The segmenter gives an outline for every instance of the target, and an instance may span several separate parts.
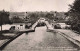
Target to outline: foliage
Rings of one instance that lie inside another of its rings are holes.
[[[54,20],[54,14],[47,13],[46,16],[47,18],[52,20],[53,18]]]
[[[72,23],[74,22],[79,23],[80,21],[80,0],[75,0],[73,4],[74,5],[70,5],[70,9],[68,13],[69,13],[69,15],[72,19],[73,22]]]
[[[68,6],[70,6],[70,12],[76,12],[80,13],[80,0],[75,0],[73,4]]]
[[[17,16],[13,16],[13,18],[11,20],[12,23],[22,23],[24,21],[22,19]]]
[[[73,4],[72,5],[68,5],[70,6],[70,11],[69,9],[68,13],[70,17],[70,21],[72,28],[76,29],[77,28],[77,31],[80,27],[78,25],[80,22],[80,0],[75,0]],[[75,26],[76,28],[74,28]]]
[[[9,16],[9,12],[5,12],[4,10],[2,11],[0,11],[0,25],[5,24],[9,23],[8,24],[10,23]]]

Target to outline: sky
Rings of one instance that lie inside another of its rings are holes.
[[[54,11],[63,12],[61,11],[66,12],[69,10],[69,6],[68,5],[73,3],[75,1],[73,0],[0,0],[0,10],[4,10],[3,9],[6,11],[12,11],[16,12],[14,11],[19,12],[32,11]]]

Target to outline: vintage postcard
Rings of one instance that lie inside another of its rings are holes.
[[[80,51],[80,0],[0,0],[0,51]]]

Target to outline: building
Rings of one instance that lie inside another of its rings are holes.
[[[26,23],[28,24],[22,23],[15,23],[11,25],[13,29],[13,26],[15,30],[20,30],[29,29],[31,27],[31,23]]]

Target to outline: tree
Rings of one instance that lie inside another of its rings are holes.
[[[23,21],[23,19],[22,19],[17,16],[13,16],[13,18],[11,20],[12,23],[22,23]]]
[[[75,0],[73,4],[72,5],[68,5],[70,6],[70,10],[68,12],[69,16],[73,18],[73,22],[76,22],[74,21],[75,19],[77,24],[78,23],[80,22],[80,0]]]
[[[4,10],[2,11],[0,11],[0,25],[9,23],[10,22],[9,17],[9,12],[5,12]]]
[[[72,12],[76,12],[80,13],[80,0],[75,0],[73,4],[71,5],[69,5],[71,9],[69,10]]]
[[[71,19],[71,26],[74,27],[74,26],[78,27],[77,25],[80,23],[80,0],[75,0],[73,4],[72,5],[68,5],[70,6],[70,11],[69,9],[68,13]],[[80,28],[80,27],[79,27],[79,28]]]
[[[6,24],[9,23],[10,19],[9,21],[9,12],[5,12],[4,10],[2,11],[0,11],[0,19],[1,31],[1,35],[2,33],[2,24]]]
[[[34,12],[35,13],[31,13],[28,15],[29,19],[29,20],[32,24],[38,20],[38,14]]]
[[[53,20],[54,18],[54,14],[47,13],[46,16],[47,18]]]

